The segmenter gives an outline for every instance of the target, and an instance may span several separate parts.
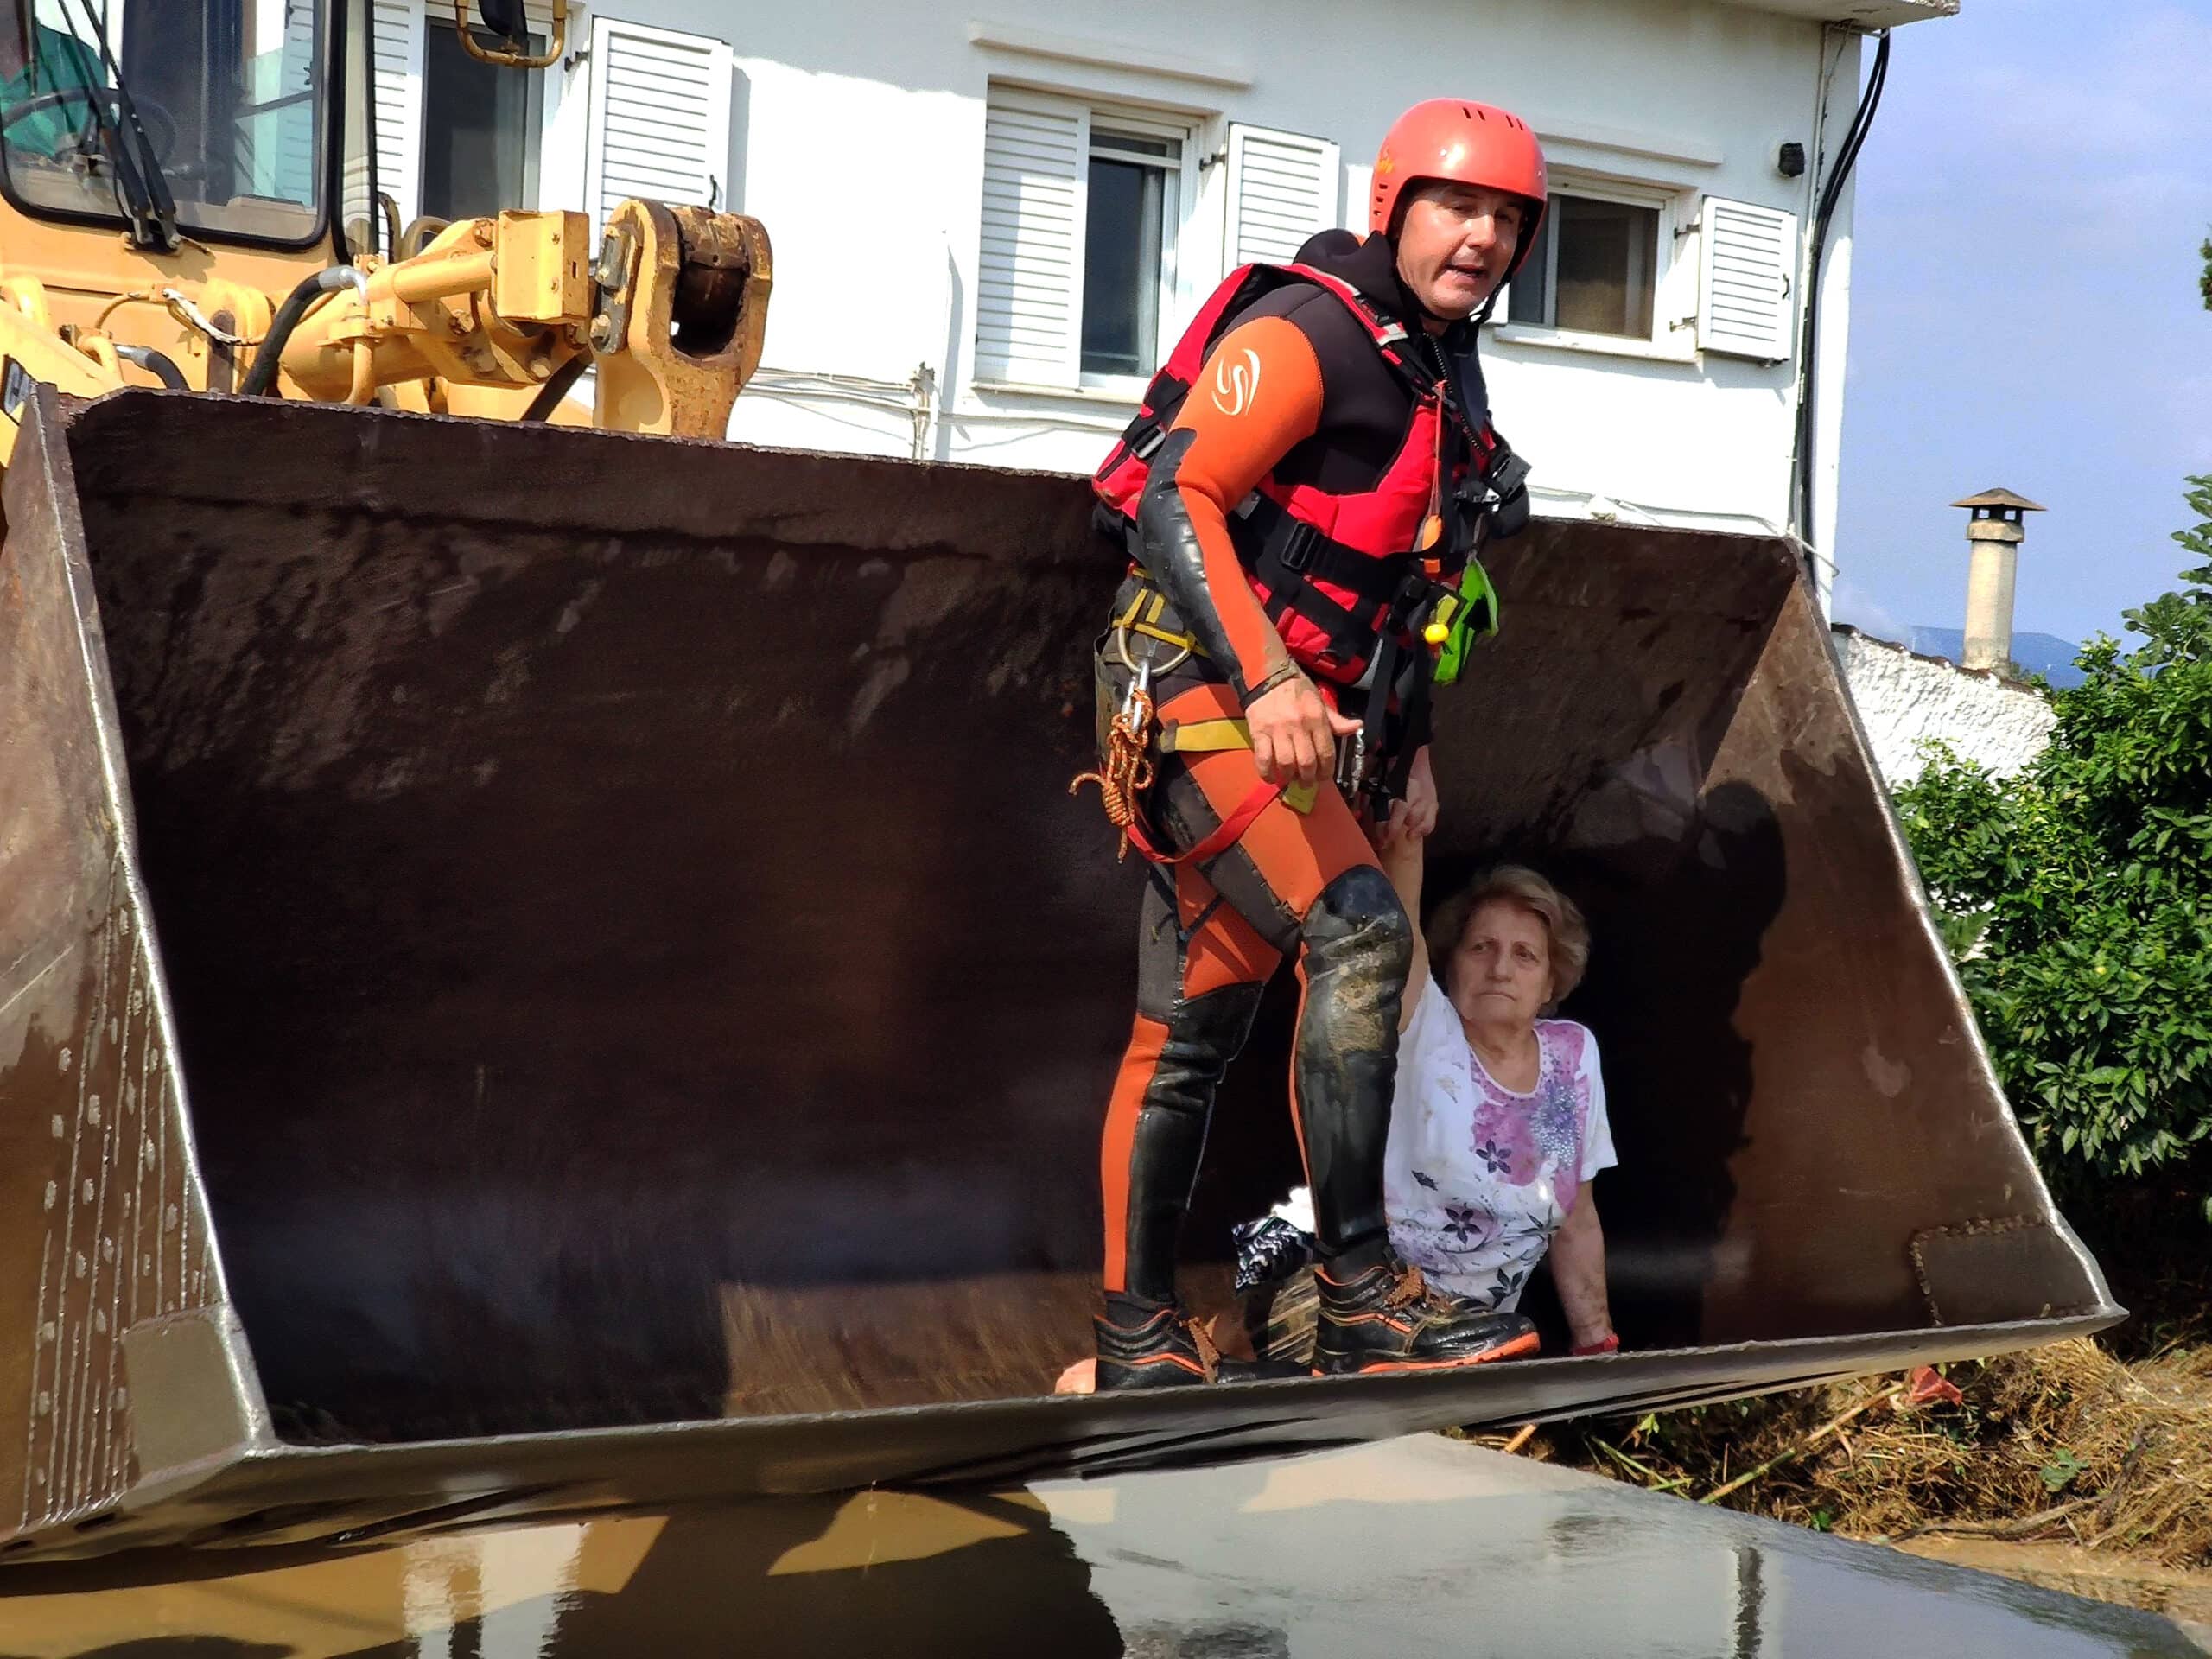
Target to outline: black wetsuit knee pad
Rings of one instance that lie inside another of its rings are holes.
[[[1301,934],[1310,958],[1319,958],[1315,965],[1376,975],[1401,983],[1411,969],[1414,940],[1413,924],[1391,883],[1381,868],[1364,865],[1344,871],[1325,887],[1301,923]]]

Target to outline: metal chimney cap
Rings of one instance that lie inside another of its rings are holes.
[[[1969,509],[1984,508],[1998,508],[2018,511],[2047,511],[2042,505],[2006,489],[1993,487],[1949,504],[1954,507]]]

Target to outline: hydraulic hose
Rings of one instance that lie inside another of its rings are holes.
[[[1819,200],[1811,232],[1806,302],[1799,359],[1802,367],[1796,416],[1796,500],[1798,534],[1806,544],[1810,563],[1813,525],[1815,345],[1820,298],[1821,263],[1830,221],[1873,119],[1885,86],[1891,45],[1889,29],[1879,30],[1877,52],[1864,94]]]
[[[118,345],[115,348],[117,356],[155,374],[167,389],[183,391],[190,389],[188,381],[175,362],[164,353],[153,348],[131,345]]]
[[[238,391],[247,396],[267,395],[275,381],[283,353],[293,332],[317,299],[342,287],[353,286],[366,302],[368,277],[356,267],[346,265],[325,268],[301,282],[280,306]]]
[[[589,365],[588,354],[579,351],[558,367],[541,387],[521,417],[524,422],[543,422],[549,418]]]

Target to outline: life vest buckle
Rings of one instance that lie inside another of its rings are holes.
[[[1303,521],[1293,520],[1293,526],[1286,535],[1277,556],[1282,569],[1302,574],[1311,567],[1320,537],[1319,531],[1313,525]]]

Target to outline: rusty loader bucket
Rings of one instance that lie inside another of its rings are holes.
[[[459,1516],[1211,1461],[1419,1429],[1675,1404],[2044,1341],[2119,1316],[2032,1166],[1938,944],[1789,546],[1746,537],[1541,523],[1497,560],[1506,624],[1440,714],[1446,813],[1433,888],[1499,855],[1537,863],[1584,902],[1596,932],[1592,973],[1572,1009],[1601,1035],[1621,1166],[1600,1185],[1625,1354],[1427,1376],[1271,1382],[1133,1397],[1052,1397],[1055,1372],[1084,1351],[1100,1249],[1096,1133],[1131,1007],[1139,874],[1069,781],[1091,744],[1090,645],[1116,574],[1076,479],[133,390],[81,405],[37,394],[5,485],[0,666],[0,1526],[19,1558],[159,1542],[356,1538]],[[1190,1236],[1198,1299],[1218,1286],[1229,1222],[1259,1211],[1295,1179],[1275,1013],[1226,1089]]]

